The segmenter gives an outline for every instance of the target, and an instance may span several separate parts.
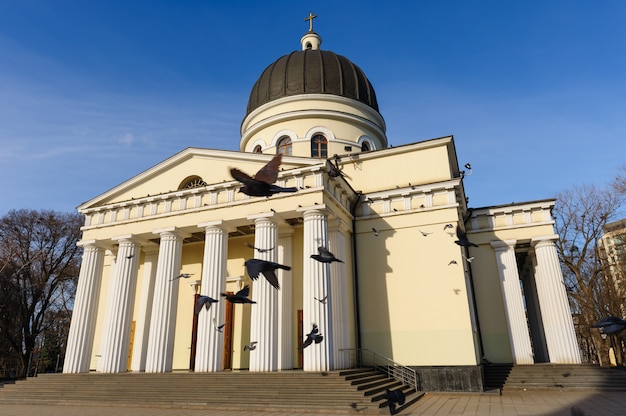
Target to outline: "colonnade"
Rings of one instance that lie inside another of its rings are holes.
[[[96,368],[97,372],[114,373],[127,371],[132,320],[136,321],[131,367],[133,371],[172,372],[176,316],[179,284],[171,282],[180,272],[184,237],[188,235],[175,227],[152,231],[159,239],[158,251],[136,236],[129,235],[110,239],[118,248],[111,265],[111,274],[106,296],[99,352],[93,350],[105,252],[104,243],[95,240],[81,241],[84,251],[63,370],[66,374],[88,372],[93,354],[99,355]],[[304,224],[303,239],[303,327],[305,335],[315,322],[324,336],[324,343],[304,350],[304,370],[322,371],[340,368],[342,362],[336,349],[350,347],[350,329],[348,323],[348,295],[345,263],[323,264],[310,258],[320,245],[335,250],[338,257],[345,258],[346,228],[340,220],[334,219],[330,234],[328,212],[324,208],[302,210]],[[255,353],[250,355],[250,371],[273,371],[292,368],[294,351],[292,331],[294,313],[292,309],[293,285],[291,272],[279,269],[277,273],[281,289],[276,290],[262,276],[252,283],[252,299],[257,302],[251,307],[250,340],[258,342]],[[220,294],[226,291],[229,225],[218,219],[197,225],[205,234],[200,294],[220,300]],[[255,247],[275,248],[263,253],[255,252],[254,257],[289,265],[293,260],[293,227],[282,222],[274,212],[248,216],[248,220],[254,223]],[[224,320],[225,310],[222,301],[199,315],[195,360],[195,372],[222,371],[223,338],[215,335],[215,324]],[[144,251],[144,273],[141,287],[136,295],[140,250]],[[137,296],[139,310],[134,313],[133,308]],[[314,300],[326,297],[325,303]]]

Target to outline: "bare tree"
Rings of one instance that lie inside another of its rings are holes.
[[[51,326],[56,325],[59,320],[69,316],[76,287],[82,250],[76,245],[80,238],[83,216],[77,213],[62,213],[45,210],[12,210],[0,219],[0,302],[3,306],[3,311],[0,315],[0,343],[8,347],[8,351],[0,352],[8,355],[1,358],[9,362],[13,360],[17,362],[17,377],[25,376],[31,353],[42,341],[37,338]]]
[[[622,300],[617,298],[614,284],[609,273],[605,273],[605,265],[601,258],[602,253],[598,248],[597,243],[603,233],[603,227],[609,222],[615,219],[624,201],[624,195],[614,191],[612,186],[600,188],[593,185],[582,185],[563,192],[558,196],[554,211],[557,230],[560,238],[556,243],[563,271],[564,281],[572,310],[577,322],[577,334],[580,344],[588,347],[589,359],[597,359],[601,365],[608,365],[608,347],[598,330],[590,327],[593,323],[606,316],[615,313],[616,306]]]

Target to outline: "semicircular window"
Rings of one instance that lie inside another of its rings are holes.
[[[195,176],[190,176],[186,178],[186,179],[182,181],[178,189],[178,190],[189,189],[206,186],[209,185],[204,181],[203,181],[201,177],[197,176],[193,175]]]

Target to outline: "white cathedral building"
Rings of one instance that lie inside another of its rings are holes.
[[[77,207],[85,217],[81,245],[84,250],[63,370],[67,373],[97,372],[101,373],[246,370],[260,372],[297,369],[325,371],[350,367],[357,351],[370,351],[415,369],[456,369],[471,378],[479,378],[481,363],[580,363],[580,355],[554,241],[553,199],[475,208],[468,207],[453,137],[443,137],[390,148],[373,86],[360,68],[345,57],[321,48],[321,37],[311,28],[301,39],[301,49],[281,57],[266,68],[253,87],[241,128],[240,151],[189,147]],[[230,176],[232,166],[253,175],[279,152],[283,155],[277,185],[298,188],[296,193],[280,193],[270,197],[251,197],[239,192],[241,185]],[[251,281],[243,262],[254,257],[289,265],[291,270],[277,270],[280,288],[275,290],[263,277]],[[220,294],[238,291],[249,285],[252,304],[231,304]],[[323,245],[344,263],[323,264],[309,257]],[[300,344],[315,323],[324,341],[302,349]],[[220,301],[195,314],[195,302],[201,294]],[[478,246],[463,247],[455,243],[457,226]],[[340,167],[342,176],[330,175],[328,162]],[[243,347],[256,341],[254,351]],[[262,253],[249,246],[271,249]]]

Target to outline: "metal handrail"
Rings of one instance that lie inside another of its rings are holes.
[[[417,391],[421,390],[417,371],[409,367],[403,365],[383,355],[367,349],[339,349],[339,351],[349,355],[350,368],[372,367],[387,374],[387,376],[404,383],[412,387]]]

